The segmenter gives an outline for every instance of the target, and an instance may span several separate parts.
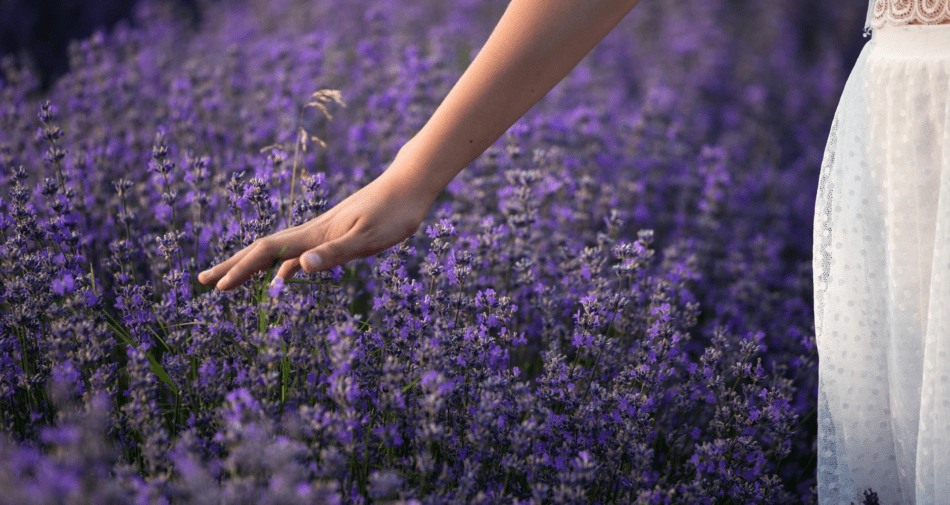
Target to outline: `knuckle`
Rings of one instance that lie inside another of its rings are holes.
[[[271,249],[276,242],[272,237],[269,236],[267,237],[260,238],[255,241],[255,243],[258,247],[262,249]]]

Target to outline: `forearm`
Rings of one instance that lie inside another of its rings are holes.
[[[502,134],[570,72],[633,8],[640,0],[512,0],[482,49],[427,123],[402,149],[399,156],[405,158],[398,168],[403,176],[422,186],[433,200],[457,174],[496,141]]]

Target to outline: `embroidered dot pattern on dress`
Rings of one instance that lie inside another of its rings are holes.
[[[871,0],[867,24],[875,30],[850,74],[834,117],[821,168],[815,213],[813,255],[816,331],[819,359],[818,455],[817,481],[820,504],[861,503],[863,490],[873,487],[883,504],[945,504],[950,497],[950,298],[950,0]]]

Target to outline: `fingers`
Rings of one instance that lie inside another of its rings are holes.
[[[225,274],[229,272],[231,268],[243,259],[255,247],[256,243],[243,249],[224,262],[218,264],[207,270],[202,272],[198,275],[198,279],[201,284],[206,285],[216,284]]]
[[[199,274],[198,281],[204,285],[215,285],[224,277],[249,254],[257,248],[263,241],[277,241],[281,244],[288,243],[288,249],[284,251],[283,258],[299,256],[300,250],[295,252],[291,250],[301,238],[301,232],[305,231],[305,226],[313,222],[298,225],[275,233],[257,241],[235,254],[230,258]],[[268,265],[280,250],[278,246],[276,250],[268,260]],[[303,246],[298,246],[302,250]],[[271,252],[267,250],[262,252]]]
[[[296,273],[302,269],[299,258],[294,258],[283,262],[283,263],[274,277],[274,281],[278,278],[282,278],[285,282],[290,280],[294,277]]]
[[[297,257],[303,249],[299,239],[287,234],[278,238],[276,234],[258,241],[212,269],[214,273],[205,280],[209,283],[216,278],[214,274],[223,275],[216,283],[216,288],[222,291],[229,291],[243,284],[255,274],[270,267],[275,258],[280,254],[280,258]],[[285,248],[282,254],[281,249]]]
[[[358,241],[354,240],[359,232],[355,226],[343,236],[310,249],[300,256],[299,261],[304,271],[310,274],[336,267],[353,259],[367,256],[372,253],[360,254]]]

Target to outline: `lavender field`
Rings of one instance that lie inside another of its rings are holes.
[[[384,253],[269,287],[275,268],[229,293],[200,285],[195,276],[262,237],[314,218],[376,178],[435,111],[503,14],[507,0],[206,0],[198,29],[168,3],[140,1],[133,20],[70,46],[70,71],[45,92],[31,67],[5,58],[0,81],[0,501],[11,504],[112,503],[567,504],[750,504],[815,503],[817,354],[815,346],[811,262],[814,203],[821,160],[838,97],[861,47],[866,2],[694,0],[644,1],[557,86],[446,188],[415,235]]]

